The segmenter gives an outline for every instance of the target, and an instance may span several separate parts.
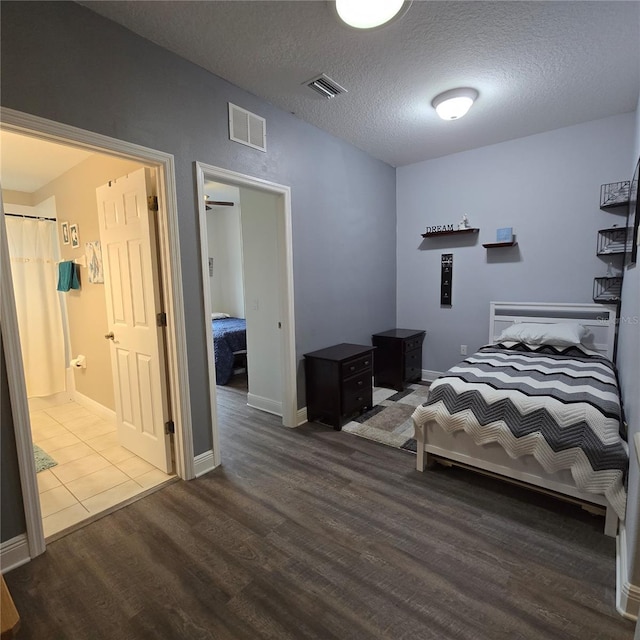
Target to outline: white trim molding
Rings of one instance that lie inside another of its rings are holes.
[[[194,465],[195,477],[197,478],[215,469],[217,465],[215,463],[213,450],[209,450],[194,457]]]
[[[72,395],[74,401],[78,404],[86,408],[106,420],[111,421],[116,420],[116,412],[112,409],[108,408],[89,397],[75,390]]]
[[[6,573],[11,570],[29,562],[31,558],[26,534],[21,534],[0,544],[0,566],[2,574]]]
[[[176,474],[187,481],[195,476],[194,467],[192,423],[189,390],[186,336],[174,160],[173,155],[3,107],[0,111],[0,127],[4,130],[48,141],[69,144],[91,151],[133,160],[152,168],[156,171],[159,200],[158,223],[159,256],[163,277],[162,284],[167,322],[166,338],[167,370],[170,383],[171,406],[174,412]],[[29,416],[10,271],[3,263],[0,275],[3,338],[15,431],[28,541],[31,558],[45,550],[30,430]],[[3,218],[0,222],[2,245],[6,248],[6,232]]]
[[[307,408],[306,406],[298,410],[297,415],[297,423],[296,421],[297,426],[300,426],[305,423],[308,422],[307,412]]]
[[[17,457],[29,554],[31,559],[45,552],[44,532],[42,522],[31,431],[30,418],[16,309],[10,263],[2,197],[0,192],[0,212],[2,216],[0,223],[0,323],[2,327],[2,344],[5,358]]]
[[[443,372],[422,369],[421,374],[421,380],[427,382],[432,382],[436,380]]]
[[[282,416],[282,403],[271,399],[259,396],[255,394],[247,393],[247,405],[253,408],[255,408],[277,416]]]
[[[626,531],[624,522],[620,522],[619,533],[616,539],[616,608],[623,617],[633,620],[637,620],[640,613],[640,586],[634,585],[627,581],[628,573],[627,547],[626,540]]]

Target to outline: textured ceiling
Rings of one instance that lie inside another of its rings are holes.
[[[359,32],[339,24],[327,2],[311,1],[137,1],[80,3],[210,71],[395,166],[399,166],[528,135],[635,110],[640,86],[640,2],[500,2],[414,1],[404,18],[372,32]],[[430,105],[432,98],[443,90],[470,85],[481,93],[470,113],[463,120],[446,122],[439,119]],[[348,93],[328,101],[301,85],[322,71],[347,89]]]

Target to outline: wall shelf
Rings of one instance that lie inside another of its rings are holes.
[[[456,230],[438,231],[421,234],[423,238],[427,238],[459,234],[463,234],[478,233],[480,228],[468,228],[470,229]]]
[[[630,187],[631,181],[620,181],[601,185],[600,194],[600,209],[605,211],[614,210],[623,207],[628,207],[629,203]]]
[[[594,278],[593,295],[594,302],[603,303],[619,302],[621,298],[622,277],[618,276],[613,277],[598,277]]]
[[[615,227],[613,228],[598,230],[597,256],[615,255],[624,255],[626,251],[630,251],[630,241],[627,236],[627,227]]]
[[[517,246],[517,241],[513,240],[514,241],[506,242],[501,242],[485,243],[484,242],[483,247],[488,248],[493,248],[508,247]]]
[[[616,203],[601,205],[600,209],[604,211],[610,211],[610,212],[626,214],[629,206],[629,200],[621,202]]]

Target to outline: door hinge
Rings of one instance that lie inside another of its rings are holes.
[[[167,325],[167,314],[164,312],[159,312],[161,313],[157,313],[156,317],[157,321],[157,326],[160,327],[166,327]]]
[[[159,208],[158,203],[158,197],[156,196],[148,196],[148,206],[149,210],[156,212],[157,212]]]
[[[175,425],[173,420],[170,420],[165,423],[165,433],[168,434],[175,434]]]

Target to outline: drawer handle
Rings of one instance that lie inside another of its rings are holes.
[[[360,402],[364,400],[364,399],[365,398],[361,397],[356,398],[359,400],[357,401],[361,401]]]
[[[361,386],[364,384],[364,381],[360,380],[359,382],[358,380],[358,385]]]
[[[351,367],[350,365],[350,370],[353,371],[355,370],[355,366],[353,364]]]
[[[370,364],[369,363],[369,361],[367,360],[363,363],[366,365]]]

